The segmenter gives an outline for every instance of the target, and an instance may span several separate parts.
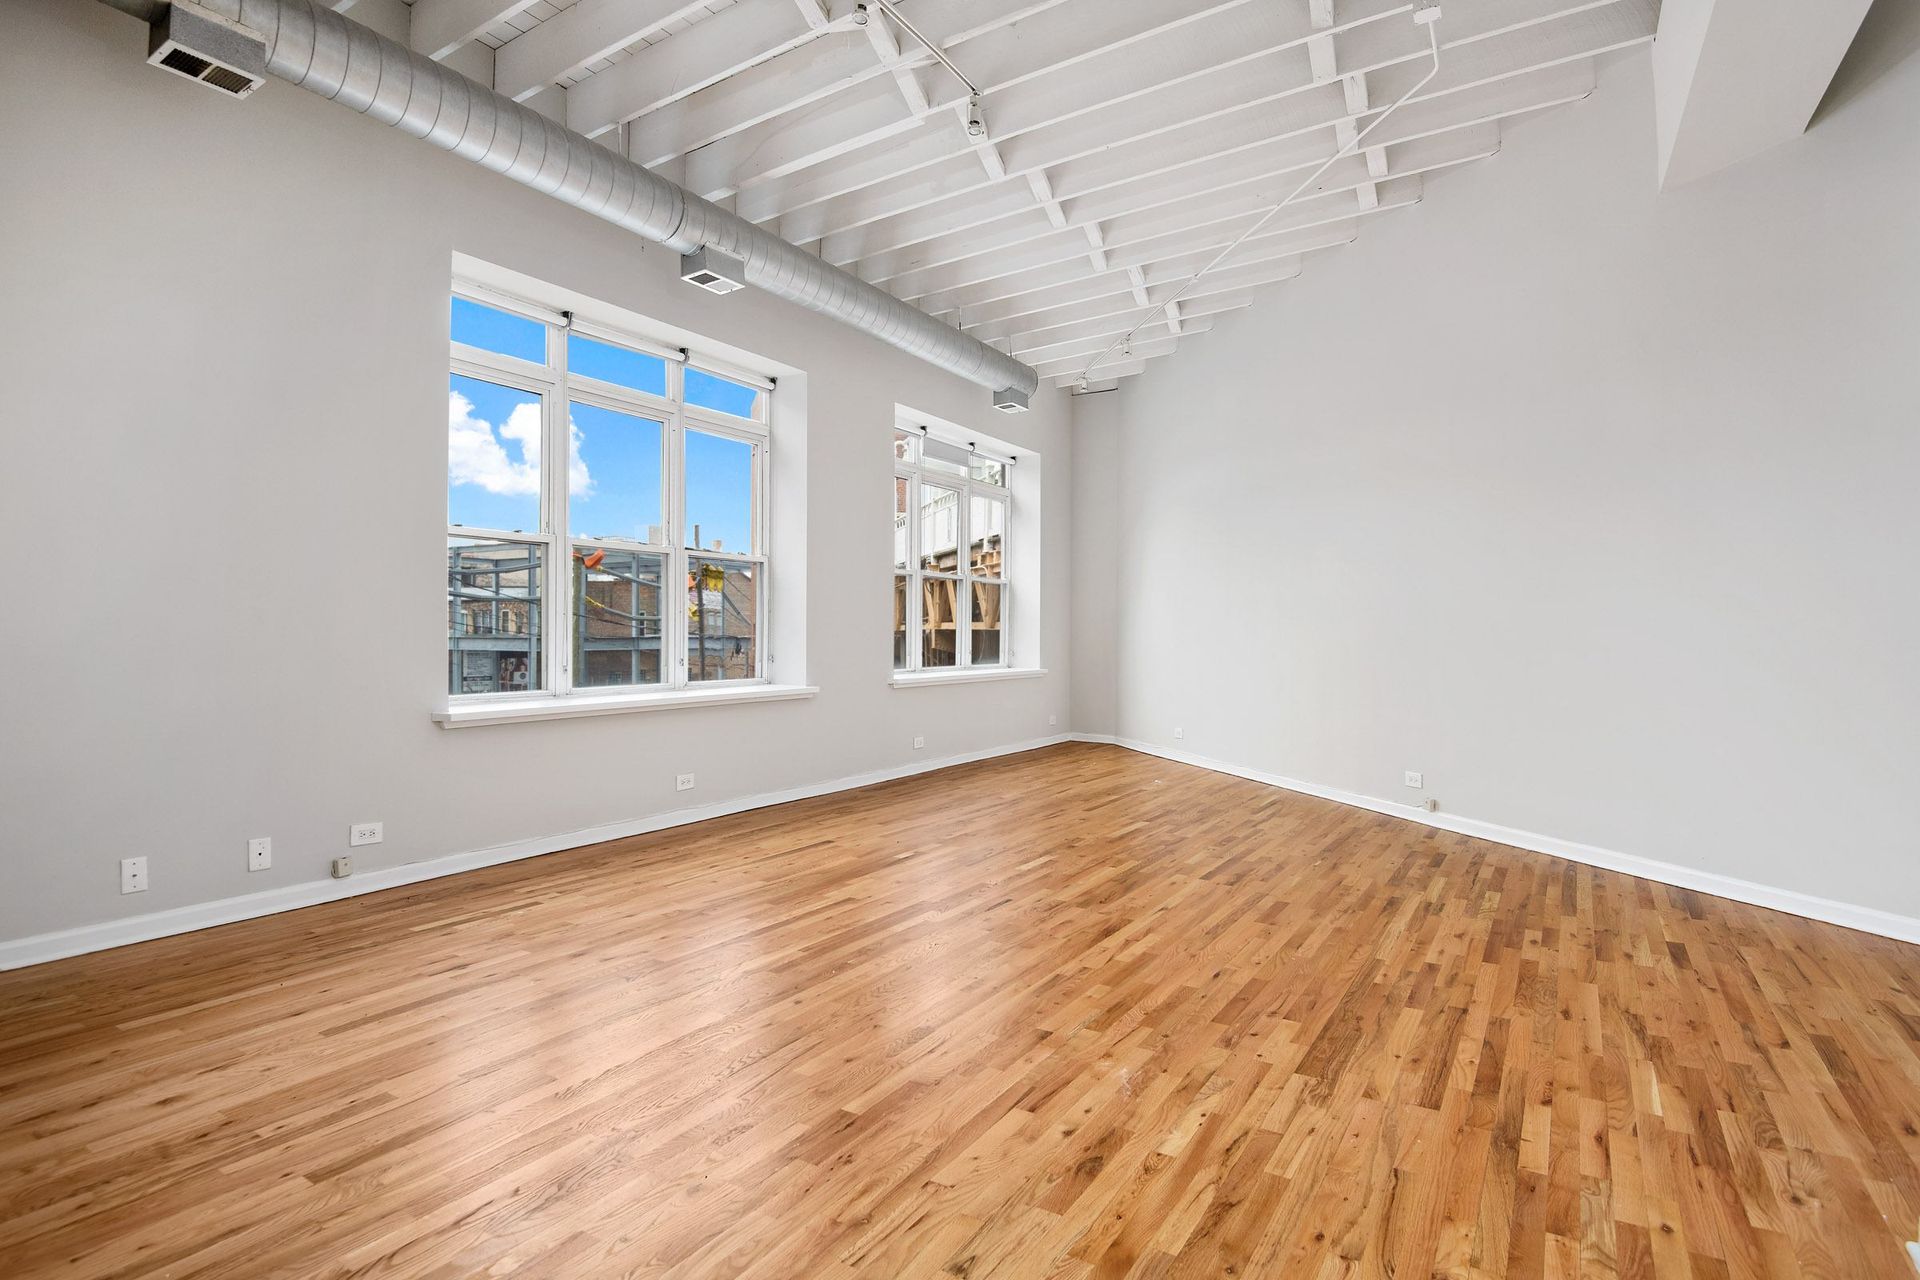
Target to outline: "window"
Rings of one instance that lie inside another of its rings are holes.
[[[451,297],[448,462],[448,692],[453,696],[656,690],[763,680],[767,564],[765,504],[771,381],[703,366],[699,358],[476,291],[460,290]]]
[[[893,665],[896,671],[924,671],[1007,666],[1011,656],[1007,627],[1008,586],[1006,548],[1009,500],[1006,485],[1008,462],[903,426],[894,432]]]

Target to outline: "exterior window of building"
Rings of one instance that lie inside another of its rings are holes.
[[[1006,485],[1008,463],[904,425],[894,432],[893,668],[897,671],[931,671],[1008,666],[1011,658],[1008,625],[1007,537],[1010,499]]]
[[[448,692],[453,697],[672,689],[765,680],[766,500],[772,382],[677,350],[473,289],[456,288],[451,300],[448,462]]]

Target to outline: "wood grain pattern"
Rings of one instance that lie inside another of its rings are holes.
[[[1913,1280],[1900,1245],[1920,1216],[1920,949],[1502,847],[1112,748],[1072,744],[0,976],[0,1276],[476,1276],[832,1278],[1445,1277],[1521,1280]]]

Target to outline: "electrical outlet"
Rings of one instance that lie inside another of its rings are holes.
[[[1058,719],[1057,715],[1049,715],[1048,720],[1048,725],[1052,727],[1057,725]]]
[[[272,863],[271,848],[271,839],[263,837],[250,840],[248,847],[248,872],[262,871],[270,868]]]
[[[149,885],[147,860],[145,856],[122,859],[120,863],[121,879],[120,891],[123,895],[148,891]]]
[[[350,829],[349,846],[353,847],[381,843],[383,839],[383,824],[378,822],[354,824]]]
[[[351,875],[353,871],[353,860],[351,856],[342,855],[331,860],[331,873],[333,878],[345,878]]]
[[[1436,812],[1440,809],[1438,799],[1429,797],[1422,802],[1423,808],[1429,812]]]
[[[1179,740],[1184,739],[1184,729],[1177,727],[1174,730],[1174,739]]]
[[[1421,772],[1415,771],[1404,771],[1404,785],[1410,788],[1418,789],[1423,787],[1423,776]]]
[[[914,736],[912,745],[915,750],[923,749],[925,745],[925,740],[924,736]]]
[[[685,791],[693,789],[695,785],[695,774],[691,773],[676,774],[676,791]]]

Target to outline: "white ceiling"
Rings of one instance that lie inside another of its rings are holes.
[[[1406,0],[896,0],[900,12],[981,88],[987,136],[967,134],[967,89],[877,5],[857,26],[854,0],[414,0],[414,47],[433,56],[454,56],[475,40],[491,48],[495,89],[565,116],[566,123],[1031,364],[1063,386],[1370,123],[1429,70],[1428,38]],[[1399,111],[1180,300],[1091,372],[1094,382],[1130,375],[1299,272],[1308,254],[1352,242],[1371,218],[1418,202],[1425,176],[1493,155],[1506,120],[1584,97],[1594,88],[1596,56],[1653,39],[1659,0],[1442,0],[1439,73]]]

